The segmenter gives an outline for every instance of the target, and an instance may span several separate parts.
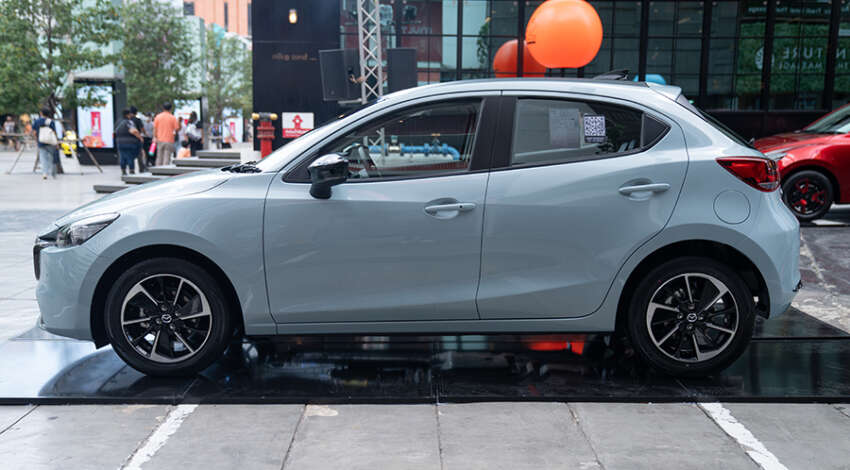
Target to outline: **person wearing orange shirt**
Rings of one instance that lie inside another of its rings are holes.
[[[171,163],[171,157],[174,153],[175,149],[175,132],[180,129],[177,119],[171,112],[171,103],[165,103],[163,106],[163,111],[156,116],[153,123],[154,129],[154,135],[156,142],[156,166],[163,166]]]

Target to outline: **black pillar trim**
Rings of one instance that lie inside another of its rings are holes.
[[[698,101],[699,108],[705,108],[708,102],[707,77],[709,65],[711,37],[712,11],[712,6],[713,2],[705,0],[704,4],[702,30],[702,39],[700,61],[700,67]]]
[[[516,69],[517,73],[517,77],[523,77],[523,61],[524,49],[525,27],[525,14],[526,0],[520,0],[518,3],[517,26],[517,42],[518,40],[517,49],[517,65]]]
[[[646,77],[648,46],[649,13],[650,4],[649,0],[641,0],[641,19],[639,43],[639,53],[638,76],[638,81],[645,81]]]
[[[826,54],[827,54],[825,69],[823,98],[822,109],[831,110],[834,95],[836,60],[839,36],[841,9],[841,0],[832,0],[831,5],[831,13]]]

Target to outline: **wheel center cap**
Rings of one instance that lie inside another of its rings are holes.
[[[162,315],[161,316],[160,318],[162,323],[167,324],[171,323],[173,319],[172,315],[171,315],[167,313]]]
[[[689,313],[686,318],[688,322],[693,323],[697,321],[697,314],[695,313]]]

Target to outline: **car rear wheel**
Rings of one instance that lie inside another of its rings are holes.
[[[117,354],[132,367],[148,375],[162,376],[189,375],[204,369],[221,356],[228,343],[231,331],[229,314],[221,289],[215,279],[199,267],[185,260],[172,258],[156,258],[136,264],[119,277],[108,294],[105,312],[105,322],[109,340]]]
[[[820,218],[829,210],[833,202],[833,187],[828,177],[819,171],[805,170],[791,175],[783,184],[783,199],[786,204],[800,221],[807,222]]]
[[[751,338],[755,320],[752,295],[740,277],[726,266],[710,259],[699,257],[683,257],[668,262],[652,270],[640,283],[632,300],[628,316],[628,332],[636,351],[655,368],[672,375],[681,376],[694,376],[707,375],[725,368],[741,355]]]

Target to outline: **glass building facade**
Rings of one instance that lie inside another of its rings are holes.
[[[847,103],[850,92],[850,0],[831,1],[749,0],[731,1],[591,0],[603,23],[602,47],[593,61],[580,69],[548,69],[547,76],[590,77],[613,69],[627,69],[642,80],[649,75],[660,76],[667,83],[679,86],[694,103],[751,137],[802,126],[826,111]],[[510,40],[524,37],[526,24],[541,0],[381,0],[381,19],[384,47],[409,47],[417,50],[417,73],[419,84],[465,79],[493,77],[492,59],[501,45]],[[357,48],[356,0],[340,0],[340,48]]]

